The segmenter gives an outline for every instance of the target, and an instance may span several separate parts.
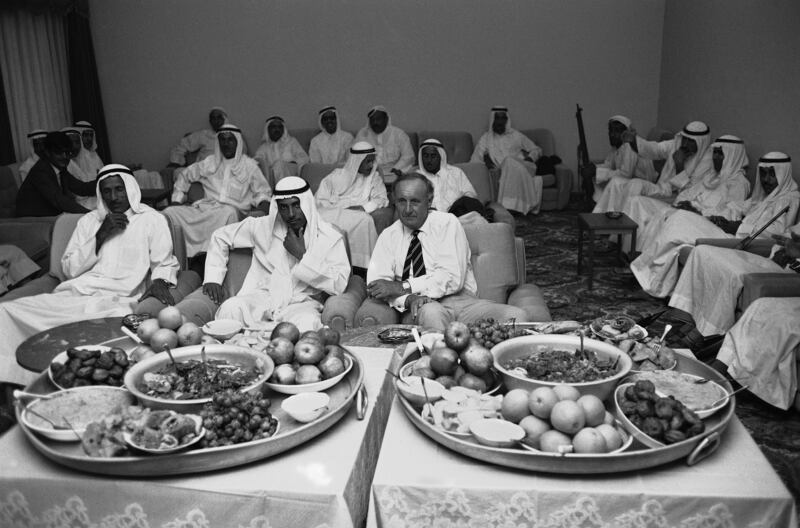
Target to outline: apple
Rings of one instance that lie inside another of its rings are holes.
[[[139,362],[152,356],[156,354],[153,349],[146,345],[142,344],[134,348],[130,353],[129,357],[131,361],[135,362]]]
[[[343,360],[329,355],[324,358],[319,364],[318,367],[325,379],[329,379],[342,373],[345,371],[345,366]]]
[[[188,346],[200,344],[203,334],[202,330],[195,324],[191,322],[186,322],[180,326],[177,331],[178,344],[181,346]]]
[[[335,344],[333,345],[326,345],[325,347],[326,357],[337,357],[344,362],[345,353],[344,355],[344,349],[340,346]]]
[[[461,361],[467,371],[478,376],[481,376],[489,371],[494,362],[494,357],[490,351],[485,347],[474,341],[460,355]]]
[[[445,375],[453,375],[459,365],[459,357],[456,351],[448,347],[440,347],[433,350],[430,355],[430,367],[438,376]]]
[[[300,340],[312,340],[319,341],[322,345],[322,341],[318,331],[309,330],[304,332],[300,335],[299,341]]]
[[[325,351],[320,342],[309,339],[300,339],[294,347],[294,352],[296,361],[301,364],[308,364],[312,365],[317,363],[324,357]]]
[[[300,337],[299,329],[292,322],[280,322],[275,327],[270,335],[270,339],[273,339],[277,337],[284,337],[290,340],[294,344],[296,344]]]
[[[487,390],[487,385],[484,380],[474,374],[466,373],[458,380],[458,384],[463,387],[475,390],[482,393]]]
[[[324,326],[317,332],[323,345],[338,345],[340,340],[340,334],[338,331],[327,326]]]
[[[153,350],[158,353],[163,351],[168,347],[171,349],[177,347],[178,339],[176,332],[173,330],[165,328],[161,328],[152,335],[150,339],[150,344]]]
[[[445,343],[449,347],[457,352],[460,352],[466,348],[469,344],[471,336],[468,326],[464,323],[459,321],[452,321],[447,327],[444,333]]]
[[[142,342],[146,344],[150,343],[151,338],[154,333],[160,329],[159,320],[155,318],[152,318],[142,321],[137,330],[137,335]]]
[[[276,367],[271,378],[274,383],[285,385],[296,384],[296,369],[290,364],[281,364]]]
[[[265,349],[266,352],[276,365],[280,365],[293,362],[294,356],[294,350],[295,346],[287,337],[276,337],[270,341]]]
[[[212,344],[221,344],[221,342],[215,338],[211,336],[203,334],[201,338],[200,343],[201,344],[207,345]]]
[[[181,312],[176,306],[167,306],[158,313],[158,322],[161,328],[166,328],[172,330],[177,330],[183,323]]]
[[[296,374],[296,384],[307,384],[322,381],[323,377],[319,368],[315,365],[305,364],[306,365],[301,365]]]

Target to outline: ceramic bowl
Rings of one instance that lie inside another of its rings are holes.
[[[410,376],[406,378],[394,381],[399,393],[414,406],[421,407],[426,403],[433,403],[441,399],[447,389],[440,383],[430,379],[424,379],[418,376]]]
[[[605,213],[605,216],[610,219],[616,219],[620,218],[623,214],[623,212],[619,211],[609,211]]]
[[[508,390],[520,388],[529,391],[539,387],[553,387],[563,383],[532,379],[523,374],[508,369],[503,366],[510,360],[526,357],[535,352],[538,346],[546,346],[558,350],[565,350],[574,351],[580,348],[580,337],[571,335],[532,335],[518,337],[507,340],[496,345],[492,348],[495,369],[500,373],[503,382]],[[628,374],[632,367],[632,361],[630,357],[615,346],[597,340],[584,338],[584,349],[594,352],[599,360],[617,362],[615,374],[607,378],[587,382],[565,383],[576,388],[581,395],[592,394],[604,401],[610,396],[618,382]]]
[[[200,441],[205,436],[205,429],[202,424],[203,421],[201,416],[192,414],[187,415],[195,422],[195,435],[190,441],[173,447],[161,448],[149,448],[136,443],[133,434],[129,432],[124,432],[123,437],[126,443],[133,448],[137,450],[148,454],[159,455],[173,453],[186,449]]]
[[[285,399],[281,404],[282,409],[294,419],[299,422],[306,423],[314,421],[327,411],[330,398],[328,394],[321,392],[308,392],[292,395]]]
[[[344,353],[344,362],[345,370],[341,373],[335,376],[315,383],[297,384],[282,384],[266,381],[265,386],[279,393],[292,395],[297,394],[311,392],[318,392],[326,390],[332,387],[342,380],[352,368],[354,359],[348,353]]]
[[[502,386],[502,382],[500,376],[496,370],[490,369],[490,373],[492,377],[493,381],[485,393],[486,394],[491,395],[497,393]],[[402,366],[399,372],[400,377],[403,379],[413,376],[412,372],[417,360],[411,361]]]
[[[243,326],[240,321],[229,319],[212,320],[202,326],[201,330],[206,334],[219,340],[223,341],[231,338],[243,330]]]
[[[477,420],[470,423],[469,428],[472,435],[480,444],[491,447],[506,448],[518,446],[520,441],[526,436],[525,430],[520,426],[506,420],[495,418]]]
[[[241,388],[241,392],[249,392],[261,389],[265,382],[271,375],[274,369],[274,364],[271,358],[264,353],[256,352],[246,348],[229,345],[220,344],[218,345],[195,345],[172,350],[172,355],[178,363],[185,361],[202,359],[201,349],[205,348],[206,358],[226,361],[232,364],[238,365],[246,369],[254,369],[259,373],[257,378],[249,384]],[[146,373],[154,373],[172,364],[167,352],[162,352],[141,361],[130,368],[125,377],[125,386],[139,401],[143,406],[158,409],[168,409],[187,414],[200,412],[204,404],[211,401],[211,397],[188,399],[175,399],[164,396],[147,394],[143,389],[143,378]]]

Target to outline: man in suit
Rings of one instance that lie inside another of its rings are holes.
[[[67,171],[72,143],[64,132],[50,132],[45,139],[45,148],[44,155],[34,165],[17,193],[17,216],[55,216],[65,212],[76,213],[85,213],[90,211],[76,201],[75,195],[92,196],[96,193],[96,181],[83,182]]]

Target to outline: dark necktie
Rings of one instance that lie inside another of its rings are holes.
[[[422,247],[418,237],[419,230],[413,230],[403,269],[402,280],[406,280],[410,277],[419,277],[425,275],[426,273],[422,252]]]
[[[61,189],[63,194],[70,194],[68,183],[68,178],[69,174],[68,170],[65,168],[59,171],[59,178]]]

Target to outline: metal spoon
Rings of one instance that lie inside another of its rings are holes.
[[[704,384],[710,381],[717,381],[716,379],[705,377],[707,378],[701,378],[694,381],[695,384]],[[749,377],[745,377],[743,378],[727,378],[729,379],[737,381],[742,380],[749,379]]]
[[[14,390],[12,394],[15,399],[27,398],[44,399],[50,399],[53,395],[46,394],[42,394],[32,393],[21,390]]]
[[[25,407],[25,411],[34,415],[45,421],[51,425],[55,430],[65,430],[72,429],[72,427],[66,426],[59,424],[55,423],[54,421],[38,412],[28,407]]]
[[[707,407],[712,408],[721,403],[725,401],[733,395],[746,389],[750,386],[744,385],[728,394],[725,396],[717,400]]]

